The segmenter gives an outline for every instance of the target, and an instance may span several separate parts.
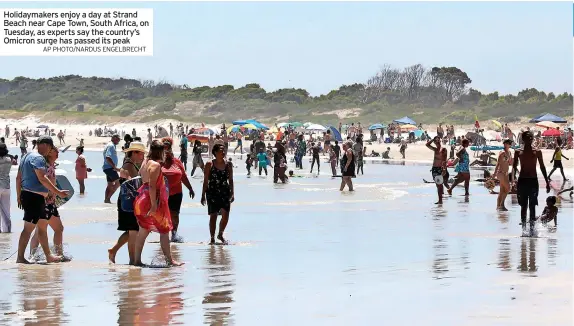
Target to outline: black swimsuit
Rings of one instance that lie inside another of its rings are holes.
[[[117,207],[118,213],[118,226],[117,230],[122,231],[139,231],[139,225],[135,216],[134,212],[126,212],[121,209],[121,201],[118,197]],[[133,162],[125,160],[124,164],[128,163],[133,165],[139,172],[139,169]],[[119,181],[120,185],[127,180],[124,178],[120,178]]]

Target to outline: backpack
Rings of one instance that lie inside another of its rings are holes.
[[[142,185],[142,177],[138,176],[131,179],[124,181],[120,187],[120,191],[119,196],[121,210],[125,212],[134,212],[133,204],[135,199],[138,195],[138,190]]]

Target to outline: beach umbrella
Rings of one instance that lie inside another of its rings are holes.
[[[204,127],[200,127],[202,128],[195,129],[194,133],[199,134],[204,134],[208,135],[215,134],[214,130]]]
[[[367,129],[370,130],[384,129],[385,126],[381,124],[374,124],[372,125]]]
[[[402,132],[403,131],[406,131],[415,130],[419,128],[414,125],[410,124],[405,124],[400,126]]]
[[[405,117],[395,120],[392,121],[401,124],[405,124],[416,125],[416,122],[412,119],[406,116]]]
[[[277,127],[281,128],[282,127],[288,127],[290,124],[286,122],[281,123],[277,124]],[[273,129],[272,127],[271,129]]]
[[[40,125],[35,128],[39,128],[44,129],[49,127],[46,125]]]
[[[559,130],[555,129],[549,129],[542,132],[542,136],[547,137],[557,137],[561,136],[561,132]]]
[[[552,114],[546,113],[546,114],[536,117],[529,121],[532,123],[536,123],[544,121],[550,121],[556,123],[567,123],[567,121],[566,120],[562,118]]]
[[[318,124],[310,124],[304,129],[311,131],[326,131],[326,129],[325,127]]]
[[[248,124],[254,125],[256,128],[257,129],[261,129],[268,130],[269,128],[265,125],[261,123],[256,120],[252,119],[248,119],[250,120],[245,120],[247,123]]]
[[[535,125],[539,127],[550,128],[555,129],[560,126],[559,125],[551,121],[542,121],[535,124]]]
[[[502,123],[498,122],[500,121],[495,120],[491,120],[493,124],[499,128],[502,128]]]
[[[237,125],[233,125],[235,126],[231,126],[227,128],[227,133],[236,132],[240,131],[240,127]]]
[[[243,125],[242,124],[241,129],[247,129],[252,130],[263,129],[251,123],[248,124]]]
[[[295,128],[302,127],[303,125],[303,123],[299,122],[289,122],[289,125]]]

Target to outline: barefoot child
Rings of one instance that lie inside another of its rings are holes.
[[[248,173],[247,174],[249,177],[251,174],[251,168],[253,165],[253,159],[250,153],[248,153],[246,159],[245,163],[246,165],[246,169]]]
[[[554,221],[554,226],[557,226],[557,214],[558,210],[556,206],[555,205],[557,200],[555,196],[549,196],[546,200],[547,205],[544,209],[540,218],[542,224],[545,225],[550,221]]]

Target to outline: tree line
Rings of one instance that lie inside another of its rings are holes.
[[[49,110],[75,110],[76,104],[86,104],[94,109],[113,112],[126,116],[142,108],[151,107],[156,111],[169,114],[179,103],[187,101],[198,101],[206,104],[208,114],[246,114],[253,113],[264,117],[292,113],[301,115],[353,107],[365,109],[360,114],[371,117],[381,117],[398,112],[413,114],[424,112],[457,120],[469,120],[469,114],[510,120],[545,112],[568,116],[572,115],[573,98],[571,93],[546,93],[533,88],[527,88],[515,94],[483,93],[471,87],[472,81],[468,74],[458,67],[428,67],[418,64],[403,68],[398,68],[387,65],[382,66],[373,76],[363,83],[344,85],[326,94],[312,96],[303,88],[284,88],[268,92],[255,82],[236,88],[232,85],[190,87],[186,84],[178,85],[165,81],[141,80],[121,78],[85,77],[70,75],[38,79],[19,77],[10,80],[0,79],[0,109]]]

